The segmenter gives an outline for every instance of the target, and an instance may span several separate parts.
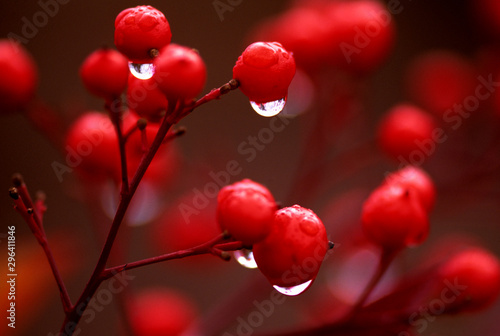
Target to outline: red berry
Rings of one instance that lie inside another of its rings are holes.
[[[119,13],[115,20],[115,29],[114,40],[116,48],[125,55],[131,61],[135,63],[152,63],[153,58],[150,52],[153,49],[159,50],[170,43],[172,35],[169,24],[163,13],[156,9],[150,6],[139,6],[126,9]]]
[[[439,273],[440,277],[439,282],[439,293],[441,297],[446,304],[448,312],[469,311],[476,311],[486,308],[496,301],[500,293],[500,261],[496,256],[485,250],[478,248],[474,248],[459,253],[444,263],[440,268]]]
[[[84,61],[80,69],[80,76],[85,86],[89,92],[97,96],[107,99],[113,99],[120,96],[126,88],[129,74],[128,61],[122,54],[114,50],[106,48],[102,48],[90,54]]]
[[[197,310],[191,300],[180,292],[164,288],[151,288],[138,293],[132,299],[127,306],[130,324],[135,336],[176,336],[180,335],[189,328],[196,319],[197,315]]]
[[[294,59],[291,53],[284,49],[280,43],[274,42],[270,43],[266,42],[257,42],[248,46],[243,53],[238,59],[233,69],[233,78],[239,81],[240,84],[239,89],[252,101],[259,104],[286,98],[289,86],[294,76],[296,68]]]
[[[132,75],[129,76],[127,91],[127,107],[141,117],[146,119],[151,122],[155,123],[160,122],[168,106],[168,101],[165,95],[160,90],[156,81],[152,78],[144,80],[139,79]]]
[[[396,184],[387,184],[381,186],[372,192],[368,199],[364,202],[362,210],[362,227],[367,237],[374,243],[386,249],[392,249],[396,250],[406,247],[418,245],[424,241],[428,235],[429,229],[429,219],[415,190]]]
[[[388,156],[400,161],[409,161],[413,164],[415,160],[424,160],[432,155],[436,147],[435,133],[437,126],[432,116],[420,109],[412,105],[406,104],[400,104],[395,106],[384,115],[378,126],[378,143],[380,147]]]
[[[357,1],[348,1],[334,2],[329,6],[328,19],[331,24],[331,37],[329,45],[334,48],[331,60],[334,65],[356,72],[368,72],[373,70],[386,60],[392,49],[395,33],[394,20],[384,4],[376,0],[361,0]]]
[[[222,230],[227,230],[235,239],[240,240],[246,244],[251,245],[262,240],[269,234],[274,216],[277,206],[273,196],[268,189],[261,185],[248,179],[244,180],[222,188],[218,194],[217,219]]]
[[[174,143],[170,142],[161,146],[153,159],[144,176],[144,179],[154,182],[155,185],[164,187],[168,184],[172,182],[178,171],[180,159],[179,151]],[[145,152],[154,140],[159,128],[159,124],[147,124],[145,129],[146,135],[146,144],[143,143],[143,137],[140,130],[133,131],[126,144],[127,164],[129,179],[132,179],[143,157]],[[138,117],[131,113],[126,113],[123,118],[123,128],[125,132],[130,129],[137,123]],[[121,170],[120,163],[117,162],[115,175],[117,179],[121,178]]]
[[[37,68],[32,58],[22,46],[9,40],[4,39],[0,41],[0,102],[1,110],[5,112],[25,108],[31,102],[34,97],[38,79]]]
[[[387,176],[385,183],[389,185],[399,185],[405,188],[415,190],[420,201],[427,212],[431,211],[434,205],[436,196],[436,192],[434,184],[432,180],[426,172],[415,166],[406,166],[406,167]]]
[[[297,205],[281,209],[276,212],[273,221],[271,231],[267,237],[262,241],[253,245],[253,254],[259,269],[267,278],[272,285],[283,287],[291,287],[299,285],[315,278],[328,248],[328,241],[324,225],[314,212]]]
[[[66,138],[66,163],[70,168],[75,169],[86,177],[93,179],[99,179],[116,175],[116,166],[119,159],[118,142],[114,127],[107,115],[97,112],[92,111],[84,114],[74,121],[68,131]]]
[[[155,68],[155,72],[154,77],[161,91],[170,99],[180,99],[185,100],[192,99],[200,94],[205,84],[207,75],[205,63],[198,53],[193,49],[175,44],[171,44],[160,50],[160,55],[154,60]]]
[[[460,55],[450,51],[439,50],[424,54],[414,60],[410,65],[406,80],[409,93],[413,99],[431,112],[442,118],[449,118],[454,105],[461,104],[469,96],[475,94],[476,81],[474,68],[471,63]]]

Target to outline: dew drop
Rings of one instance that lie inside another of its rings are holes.
[[[129,62],[129,69],[130,71],[136,78],[144,80],[149,79],[153,76],[155,72],[155,68],[154,64],[150,63],[144,63],[144,64]]]
[[[310,287],[312,280],[303,283],[299,285],[290,287],[281,287],[276,285],[272,286],[279,292],[284,295],[291,296],[295,296],[300,294]]]
[[[266,117],[272,117],[278,114],[282,111],[285,106],[286,102],[286,98],[282,98],[277,100],[265,103],[258,103],[251,101],[250,102],[251,105],[254,110],[260,115]]]
[[[244,266],[244,267],[252,269],[257,268],[257,265],[255,261],[253,256],[253,252],[250,250],[244,249],[240,249],[242,250],[237,250],[233,252],[234,257],[240,265]]]

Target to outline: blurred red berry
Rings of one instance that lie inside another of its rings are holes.
[[[222,230],[227,230],[235,239],[240,240],[245,244],[251,245],[262,240],[269,234],[273,220],[277,207],[275,200],[270,191],[262,185],[245,178],[244,180],[222,188],[218,195],[217,216],[217,220]]]
[[[429,231],[429,222],[427,214],[423,207],[416,190],[404,186],[399,184],[387,184],[379,187],[373,191],[363,205],[361,219],[363,230],[368,238],[374,243],[388,250],[395,250],[420,244],[427,238]]]
[[[177,291],[164,288],[151,288],[142,291],[134,295],[127,306],[130,324],[135,336],[176,336],[180,335],[190,327],[195,322],[197,315],[197,310],[193,302],[183,294]]]
[[[66,156],[66,163],[69,167],[78,171],[85,177],[92,179],[99,179],[114,176],[119,159],[118,142],[114,127],[111,122],[108,116],[99,112],[91,111],[85,113],[72,123],[67,133],[65,142]]]
[[[139,116],[146,119],[150,122],[156,123],[160,122],[165,113],[168,106],[168,100],[161,90],[159,89],[158,84],[153,78],[143,80],[139,79],[130,74],[129,78],[126,96],[127,96],[127,107]]]
[[[497,300],[500,294],[500,261],[495,255],[481,248],[473,248],[461,252],[455,255],[445,262],[440,268],[439,291],[444,302],[447,306],[447,311],[452,312],[471,311],[475,311],[487,308]],[[447,295],[443,294],[447,289]]]
[[[115,26],[114,41],[116,48],[126,56],[131,62],[138,63],[152,63],[153,58],[150,52],[153,49],[159,50],[170,43],[172,36],[169,23],[162,12],[150,6],[139,6],[126,9],[119,13],[115,20]]]
[[[38,75],[36,66],[30,54],[20,45],[15,42],[4,39],[0,41],[0,105],[2,112],[7,112],[25,108],[31,102],[34,97],[37,85]]]
[[[298,205],[278,210],[275,214],[270,233],[264,240],[253,245],[253,254],[259,269],[266,277],[272,285],[283,287],[293,287],[314,279],[318,272],[324,257],[328,249],[328,241],[324,225],[314,212]]]
[[[468,96],[472,96],[476,94],[475,89],[477,85],[475,75],[476,72],[472,64],[460,54],[444,50],[436,50],[424,54],[416,58],[409,66],[406,81],[408,90],[411,98],[429,111],[442,118],[449,118],[454,105],[462,104]]]
[[[205,63],[198,53],[193,49],[175,44],[171,44],[160,50],[160,55],[154,60],[155,68],[155,72],[154,77],[161,91],[170,99],[176,99],[187,100],[192,99],[199,95],[203,89],[206,81],[207,76]]]
[[[412,164],[420,164],[426,159],[433,154],[436,148],[436,143],[440,139],[437,135],[439,130],[432,116],[415,106],[408,104],[399,104],[390,109],[383,117],[378,126],[378,144],[384,153],[396,160],[403,161],[408,161]]]
[[[420,168],[415,166],[406,166],[406,167],[388,175],[385,183],[389,185],[399,185],[406,188],[415,190],[420,201],[427,212],[431,211],[434,205],[436,197],[436,192],[434,183],[428,174]]]
[[[248,46],[243,53],[238,59],[233,69],[233,78],[239,81],[240,84],[239,89],[252,101],[259,104],[286,98],[289,86],[295,74],[296,67],[294,59],[291,53],[284,49],[280,43],[274,42],[257,42]]]
[[[80,76],[87,90],[94,95],[110,100],[120,96],[126,88],[129,74],[128,61],[120,52],[107,48],[101,48],[90,54],[84,61],[80,68]]]

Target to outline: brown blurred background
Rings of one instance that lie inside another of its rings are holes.
[[[70,263],[66,276],[71,297],[75,300],[91,272],[100,248],[99,237],[90,225],[92,217],[78,198],[78,179],[70,173],[60,184],[51,166],[54,161],[64,162],[60,151],[22,115],[1,115],[0,120],[1,145],[0,150],[0,190],[4,191],[0,204],[0,233],[6,233],[8,225],[16,225],[17,253],[42,255],[41,249],[33,245],[35,241],[19,216],[14,212],[7,192],[12,174],[18,171],[23,175],[31,191],[42,190],[47,194],[48,211],[45,217],[45,225],[51,242],[62,250],[57,256]],[[79,66],[86,56],[101,45],[113,45],[114,18],[122,9],[142,4],[131,1],[73,1],[58,5],[58,10],[25,46],[37,62],[40,77],[38,97],[55,109],[65,126],[79,114],[88,109],[102,110],[102,102],[86,93],[78,76]],[[485,39],[472,18],[468,1],[407,0],[403,11],[394,18],[397,29],[397,39],[394,51],[386,64],[371,76],[364,104],[371,113],[367,118],[375,121],[382,112],[395,103],[406,98],[402,84],[405,67],[415,55],[434,48],[448,48],[470,58]],[[174,42],[197,48],[206,63],[208,71],[207,91],[224,83],[231,78],[233,64],[246,45],[248,31],[258,22],[287,8],[288,1],[241,0],[220,19],[212,1],[152,1],[147,3],[163,11],[170,23]],[[224,169],[225,163],[232,159],[243,161],[237,150],[237,145],[269,125],[269,120],[258,116],[251,110],[246,98],[239,92],[234,92],[218,102],[213,102],[201,108],[181,123],[189,130],[178,142],[183,154],[183,174],[174,191],[166,195],[167,201],[196,187],[201,188],[210,178],[205,173]],[[162,285],[180,288],[193,298],[203,313],[255,274],[232,263],[225,265],[216,261],[206,267],[184,268],[178,263],[151,266],[134,272],[133,288]],[[302,124],[308,124],[306,115],[297,118],[263,150],[253,162],[243,165],[242,177],[248,177],[267,185],[278,200],[284,199],[294,173]],[[430,242],[437,241],[446,233],[460,231],[480,239],[486,247],[500,255],[500,216],[498,194],[481,205],[453,214],[454,206],[445,200],[438,200]],[[44,335],[58,329],[63,317],[55,284],[49,278],[40,289],[46,294],[29,303],[33,307],[28,319],[23,319],[24,300],[18,307],[18,332],[11,335]],[[424,335],[498,335],[498,328],[490,334],[486,331],[500,311],[499,303],[491,311],[460,319],[444,318],[432,324],[424,331]],[[29,20],[42,9],[39,1],[0,2],[0,33],[3,38],[11,32],[21,35],[25,18]],[[119,335],[117,307],[113,301],[91,323],[84,325],[81,335]],[[328,196],[335,196],[341,191],[373,188],[383,177],[382,173],[393,166],[382,160],[380,165],[344,182]],[[149,256],[147,227],[127,229],[133,250],[127,258],[135,259]],[[290,299],[262,326],[261,331],[288,324],[302,298]],[[18,275],[29,280],[27,286],[32,286],[38,279],[36,268],[49,268],[41,256],[40,261],[27,265],[35,268]],[[427,244],[418,251],[408,251],[406,268],[426,249]],[[328,202],[325,198],[307,206],[316,207]],[[234,324],[229,323],[225,330],[235,335]],[[1,239],[0,256],[4,255],[5,240]],[[0,257],[0,263],[3,268],[7,257]],[[498,185],[499,173],[492,182]],[[476,331],[479,325],[485,332]]]

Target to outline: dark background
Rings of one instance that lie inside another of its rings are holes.
[[[8,114],[0,117],[1,144],[0,149],[0,189],[5,191],[0,199],[0,232],[5,234],[7,225],[16,225],[19,254],[25,249],[40,255],[42,250],[30,247],[35,241],[21,219],[13,210],[7,191],[11,185],[10,178],[15,171],[22,173],[32,192],[43,189],[48,196],[45,226],[54,245],[69,246],[70,262],[75,270],[68,277],[71,297],[75,300],[89,275],[100,248],[85,205],[78,200],[78,181],[71,175],[60,184],[51,167],[54,161],[64,162],[60,151],[21,114]],[[57,12],[25,46],[37,62],[40,77],[38,96],[54,108],[65,125],[85,110],[94,109],[102,110],[102,103],[84,91],[78,75],[78,68],[85,57],[101,45],[113,45],[114,18],[122,9],[140,4],[132,1],[72,1],[58,7]],[[397,39],[394,51],[386,64],[371,76],[365,102],[372,114],[369,118],[375,120],[384,110],[405,97],[402,83],[405,66],[417,54],[435,48],[449,48],[471,58],[485,38],[473,21],[468,1],[401,0],[405,10],[394,17],[397,29]],[[163,12],[172,26],[173,42],[197,48],[206,63],[208,71],[206,90],[219,86],[231,78],[233,64],[246,45],[247,32],[259,21],[286,8],[289,1],[243,0],[220,20],[211,1],[167,1],[148,2]],[[243,161],[237,151],[237,145],[269,124],[268,120],[254,114],[241,92],[234,92],[221,101],[208,104],[182,122],[189,132],[178,142],[184,156],[183,177],[177,191],[188,191],[207,182],[203,176],[196,178],[199,165],[206,171],[220,171],[231,158]],[[162,284],[183,289],[193,297],[203,312],[249,277],[249,272],[234,265],[212,265],[198,272],[164,264],[134,272],[133,288]],[[302,123],[306,117],[298,117],[253,161],[244,165],[241,177],[248,177],[267,185],[277,199],[285,198],[297,159],[297,149]],[[439,202],[431,240],[436,240],[443,233],[461,231],[481,239],[484,245],[500,254],[498,198],[488,203],[456,216],[441,215]],[[58,328],[63,318],[55,284],[44,287],[46,301],[28,301],[36,310],[27,321],[18,317],[19,335],[43,335]],[[478,325],[486,330],[500,310],[498,303],[492,311],[457,319],[445,318],[433,323],[424,331],[423,335],[464,335],[485,334],[475,330]],[[21,35],[25,17],[29,20],[42,9],[38,1],[3,1],[0,5],[0,33],[3,38],[11,32]],[[93,322],[85,326],[81,335],[118,335],[116,306],[112,303],[96,316]],[[381,174],[388,166],[383,162],[380,167],[346,182],[340,189],[346,190],[364,184],[367,189],[382,179]],[[146,228],[138,228],[131,231],[134,259],[148,256]],[[284,325],[296,311],[292,303],[280,307],[262,328]],[[61,233],[73,236],[64,243],[57,241]],[[42,259],[35,267],[48,267]],[[419,252],[409,251],[409,260]],[[18,277],[31,277],[31,272],[26,272]]]

